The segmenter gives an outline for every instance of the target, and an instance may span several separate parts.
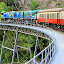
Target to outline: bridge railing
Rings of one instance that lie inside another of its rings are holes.
[[[32,64],[44,64],[45,63],[45,64],[48,64],[52,58],[56,50],[56,45],[55,45],[55,37],[52,42],[43,50],[31,59],[31,60],[28,61],[27,63],[24,64],[29,64],[32,63]],[[32,23],[26,24],[26,23],[4,23],[5,24],[27,25],[28,26],[46,27],[47,26],[39,25],[39,24],[32,24]],[[54,30],[48,27],[47,28],[54,31],[53,32],[52,35],[54,36],[55,34]],[[39,61],[36,60],[40,59]],[[41,58],[41,59],[40,58]]]
[[[53,43],[51,43],[43,50],[39,53],[26,63],[24,64],[31,64],[29,63],[38,64],[48,64],[52,58],[56,50],[55,43],[54,44],[55,39],[51,42]],[[40,61],[38,63],[37,59],[40,57],[41,57]]]
[[[39,53],[26,63],[24,64],[31,64],[29,63],[36,64],[49,64],[56,51],[55,36],[55,34],[54,30],[50,28],[45,26],[46,28],[52,30],[53,31],[52,35],[55,37],[52,38],[53,40],[46,48]],[[44,27],[41,25],[39,25],[39,27]],[[40,59],[40,61],[37,60]],[[37,26],[38,26],[38,25],[37,24]]]

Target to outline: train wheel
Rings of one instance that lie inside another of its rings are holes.
[[[64,25],[62,25],[62,29],[64,30]]]
[[[56,25],[58,26],[56,27],[60,29],[60,25]]]

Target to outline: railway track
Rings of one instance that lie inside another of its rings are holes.
[[[64,32],[64,30],[62,29],[51,27],[49,27],[55,30],[61,31]]]

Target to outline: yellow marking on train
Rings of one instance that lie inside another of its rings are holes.
[[[12,13],[10,14],[13,16],[14,16]]]

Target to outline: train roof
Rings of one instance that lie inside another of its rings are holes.
[[[64,11],[64,8],[52,8],[54,9],[50,9],[42,10],[38,11],[38,13],[43,12],[55,12]]]

